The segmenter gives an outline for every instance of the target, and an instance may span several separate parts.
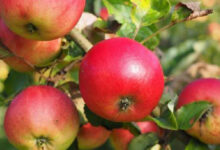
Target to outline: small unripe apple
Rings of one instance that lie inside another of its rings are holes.
[[[59,53],[60,53],[61,47],[61,38],[55,40],[49,41],[39,41],[29,40],[21,37],[17,35],[8,29],[1,18],[0,19],[0,39],[1,43],[5,45],[12,53],[19,57],[23,59],[27,62],[34,66],[44,66],[51,62],[54,58],[56,58]],[[14,64],[13,62],[10,63]],[[22,69],[25,70],[27,69]]]
[[[42,0],[38,1],[34,0],[0,0],[0,14],[7,25],[11,30],[21,36],[29,39],[40,40],[52,40],[63,36],[69,32],[77,23],[84,9],[85,5],[85,0]]]
[[[134,136],[129,130],[125,129],[114,129],[111,134],[110,137],[110,139],[111,143],[115,150],[126,150],[128,149],[128,145],[130,142],[134,137]],[[147,121],[145,122],[138,122],[137,124],[140,129],[142,134],[146,133],[153,132],[159,135],[160,133],[160,131],[158,127],[154,122]]]
[[[18,95],[14,99],[11,103],[6,113],[4,122],[4,126],[6,134],[10,142],[19,150],[65,150],[69,147],[76,137],[79,127],[79,120],[78,113],[75,107],[70,99],[63,93],[57,89],[49,86],[31,86],[24,90]]]
[[[4,81],[8,76],[9,72],[9,67],[8,66],[4,61],[0,60],[0,81]]]
[[[208,144],[220,144],[220,105],[220,80],[216,79],[208,78],[206,79],[200,79],[193,82],[189,84],[184,88],[179,97],[177,108],[181,108],[180,107],[193,102],[202,101],[206,101],[211,103],[212,104],[212,108],[205,113],[200,119],[201,120],[197,121],[191,129],[187,130],[187,133],[195,137],[201,141]]]
[[[78,145],[80,150],[89,150],[97,148],[104,144],[106,142],[110,135],[110,131],[101,126],[96,127],[91,125],[89,122],[81,127],[80,128],[79,132],[77,136]]]
[[[164,82],[163,72],[159,61],[155,54],[142,45],[135,41],[127,38],[112,38],[114,39],[105,40],[95,45],[87,54],[83,60],[80,67],[79,80],[80,91],[85,102],[89,109],[98,115],[108,120],[119,122],[126,122],[137,121],[149,115],[158,103],[163,92]]]

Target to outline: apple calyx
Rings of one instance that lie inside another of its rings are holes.
[[[29,23],[25,25],[25,27],[29,33],[34,33],[38,31],[38,29],[34,24],[30,23]]]
[[[134,98],[131,96],[124,96],[120,98],[119,103],[119,110],[122,111],[127,111],[131,105],[132,105],[133,101]]]
[[[47,150],[47,145],[51,143],[50,142],[51,140],[49,138],[42,136],[41,136],[36,139],[36,144],[38,148],[38,149],[43,150]]]

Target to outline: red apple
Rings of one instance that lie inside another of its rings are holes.
[[[208,78],[206,79],[200,79],[193,82],[186,86],[181,93],[179,97],[177,108],[179,108],[184,105],[194,102],[199,101],[205,101],[209,102],[213,105],[212,109],[205,113],[199,121],[195,123],[193,127],[191,129],[187,130],[187,133],[195,137],[201,141],[208,144],[220,144],[220,127],[219,129],[220,123],[220,80]]]
[[[84,125],[80,128],[80,129],[77,137],[79,149],[94,149],[101,146],[102,145],[106,142],[110,135],[110,131],[101,126],[96,127],[91,125],[92,124],[88,123]]]
[[[213,23],[210,23],[208,27],[209,33],[214,40],[220,41],[220,24],[216,22],[211,22]]]
[[[69,32],[75,25],[79,19],[84,9],[85,5],[85,0],[63,0],[65,1],[57,0],[43,0],[38,1],[34,0],[0,0],[0,14],[3,18],[3,19],[12,31],[23,37],[36,40],[52,40],[63,36]]]
[[[109,14],[107,8],[103,7],[102,9],[101,7],[100,13],[100,17],[104,20],[108,20],[109,16]]]
[[[149,115],[158,103],[163,92],[164,82],[163,72],[159,61],[155,54],[137,42],[127,38],[112,38],[114,39],[105,40],[95,45],[87,54],[83,60],[80,68],[79,79],[79,84],[81,93],[84,100],[89,109],[98,115],[106,119],[117,122],[126,122],[137,121]]]
[[[24,59],[29,63],[35,66],[45,66],[59,54],[61,49],[61,38],[55,40],[49,41],[39,41],[29,40],[21,37],[15,34],[7,28],[2,19],[0,19],[0,41],[9,49],[17,56]]]
[[[65,150],[69,147],[76,137],[79,127],[79,120],[77,111],[71,100],[65,94],[58,90],[52,87],[46,86],[31,86],[24,90],[18,95],[14,99],[10,105],[6,113],[4,122],[4,126],[6,134],[9,140],[17,149],[22,150]]]
[[[128,149],[128,145],[130,141],[134,138],[134,136],[129,130],[125,129],[114,129],[111,134],[110,137],[110,139],[111,143],[115,150],[126,150]],[[140,129],[142,134],[152,132],[159,134],[159,132],[160,132],[158,127],[157,126],[154,122],[147,121],[145,122],[138,122],[137,124]]]

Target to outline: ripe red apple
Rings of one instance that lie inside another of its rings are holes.
[[[76,137],[79,127],[79,122],[78,113],[75,107],[70,99],[63,93],[57,89],[47,86],[31,86],[24,90],[18,95],[14,99],[10,105],[6,113],[4,122],[4,126],[6,134],[9,140],[17,149],[22,150],[66,150],[71,144]]]
[[[79,19],[84,9],[85,5],[85,0],[63,0],[65,1],[57,0],[45,0],[41,1],[31,0],[0,0],[0,14],[3,18],[3,19],[12,31],[23,37],[36,40],[52,40],[63,36],[69,32],[75,25]]]
[[[137,42],[127,38],[112,38],[114,39],[105,40],[95,45],[87,54],[81,63],[79,77],[79,85],[82,96],[89,109],[98,115],[109,120],[117,122],[126,122],[137,121],[149,115],[158,103],[163,92],[164,82],[163,72],[159,61],[155,54]]]
[[[208,144],[220,144],[220,127],[219,129],[220,123],[220,80],[216,79],[206,78],[208,79],[200,79],[193,82],[186,86],[181,93],[179,97],[177,108],[179,108],[184,105],[194,102],[199,101],[206,101],[210,102],[213,106],[212,109],[205,113],[199,121],[197,121],[191,129],[187,130],[187,133],[195,137],[201,141]]]
[[[7,28],[2,19],[0,17],[0,40],[7,48],[11,50],[11,52],[20,57],[24,59],[29,63],[35,66],[45,66],[59,54],[61,49],[61,38],[55,40],[49,41],[39,41],[29,40],[21,37],[15,34]]]
[[[101,146],[102,145],[106,142],[110,135],[110,131],[101,126],[96,127],[91,125],[92,124],[88,123],[79,128],[80,129],[77,137],[79,149],[94,149]]]
[[[107,8],[103,7],[102,9],[101,7],[100,13],[100,17],[104,20],[108,20],[109,16],[109,14]]]
[[[130,141],[134,138],[134,136],[129,130],[125,129],[114,129],[111,134],[110,137],[110,139],[111,143],[115,150],[126,150],[128,149],[128,145]],[[138,122],[137,124],[140,129],[142,134],[152,132],[159,134],[159,132],[160,132],[158,127],[157,126],[154,122],[147,121],[145,122]]]

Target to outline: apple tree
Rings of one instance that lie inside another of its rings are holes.
[[[0,149],[9,150],[141,150],[218,150],[220,142],[220,79],[220,2],[216,0],[186,1],[168,0],[68,0],[64,1],[54,0],[37,1],[33,0],[0,0]]]

